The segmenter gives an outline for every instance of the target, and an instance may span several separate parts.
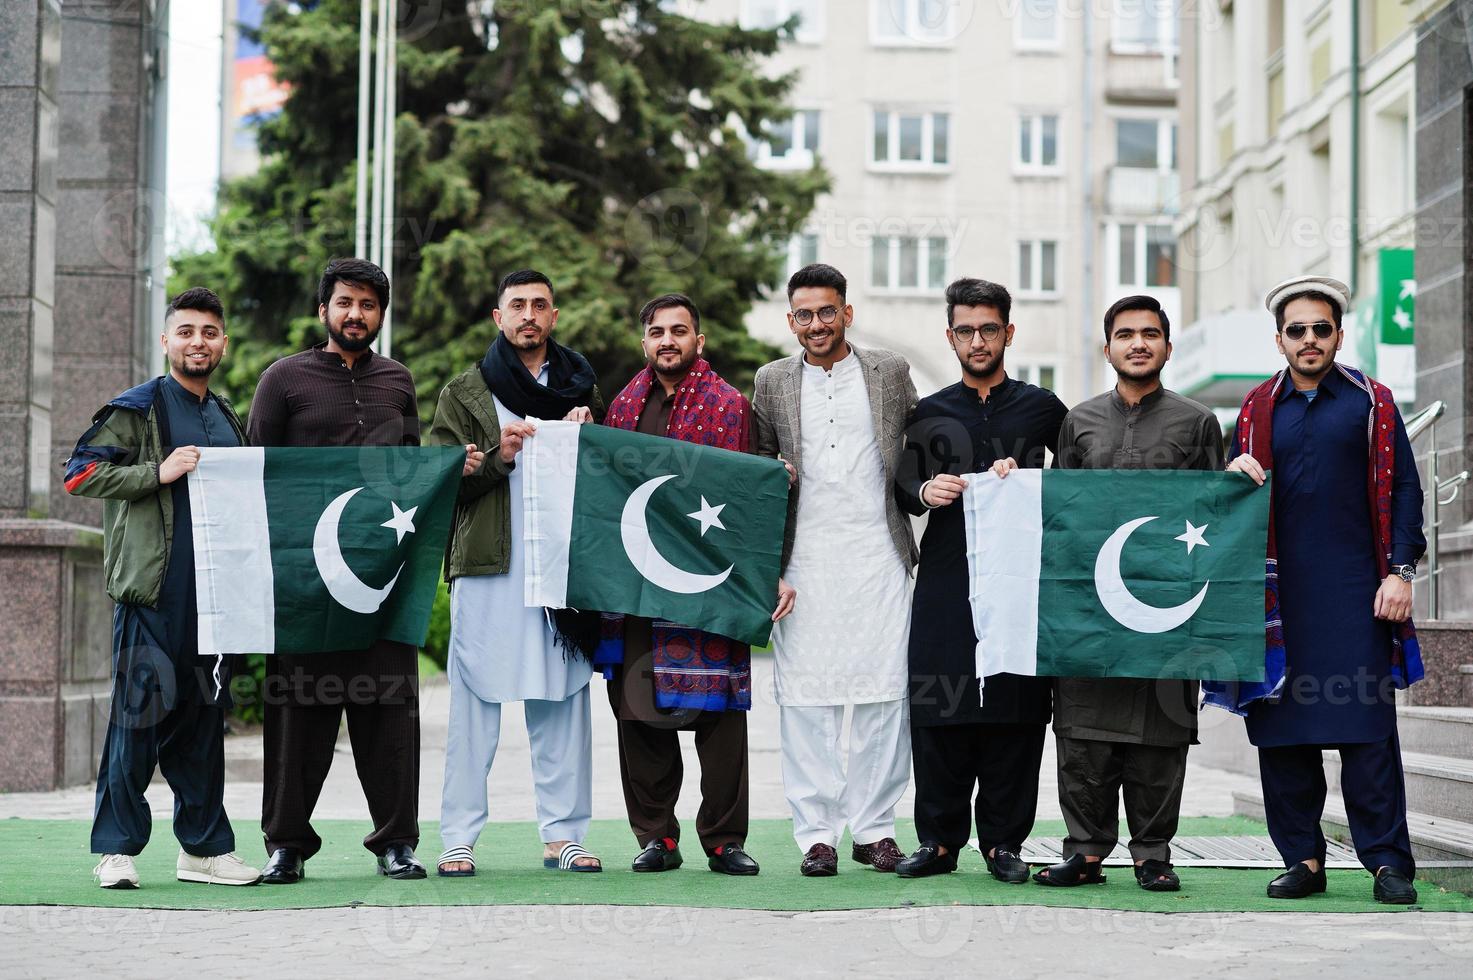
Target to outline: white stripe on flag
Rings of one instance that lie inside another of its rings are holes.
[[[273,653],[275,644],[274,583],[264,481],[264,448],[202,448],[197,469],[188,476],[197,594],[199,654],[207,656],[238,653]]]
[[[962,495],[967,531],[970,598],[977,641],[975,657],[979,686],[985,689],[985,677],[1003,672],[1029,676],[1037,674],[1038,609],[1042,535],[1042,469],[1019,469],[1002,480],[990,472],[966,476],[969,485]]]
[[[565,608],[571,546],[571,537],[579,444],[579,422],[527,420],[536,424],[536,433],[525,441],[522,453],[523,477],[523,541],[527,549],[524,561],[524,600],[527,607]]]

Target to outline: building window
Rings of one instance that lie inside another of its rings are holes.
[[[874,114],[871,147],[871,163],[885,167],[940,168],[949,166],[949,115],[945,113],[911,113],[887,110],[876,110]]]
[[[944,43],[955,37],[955,29],[953,9],[956,5],[954,0],[871,0],[871,19],[872,39],[877,44],[893,45]]]
[[[875,238],[872,243],[871,285],[875,290],[895,292],[936,292],[944,289],[948,280],[948,247],[946,238],[931,237],[889,236]]]
[[[818,147],[820,127],[819,111],[814,110],[798,110],[789,119],[766,124],[763,137],[753,144],[753,155],[758,165],[768,169],[806,169],[813,166]]]
[[[1116,122],[1116,166],[1167,171],[1176,169],[1177,124],[1169,119],[1118,118]]]
[[[746,29],[775,29],[796,16],[799,20],[793,39],[800,43],[809,44],[821,42],[824,37],[824,0],[742,0],[740,23]]]
[[[799,270],[818,261],[818,235],[814,233],[802,233],[793,236],[788,240],[786,250],[786,277],[790,277]]]
[[[1051,365],[1029,364],[1021,365],[1008,365],[1007,373],[1016,379],[1051,391],[1055,390],[1055,368]]]
[[[1019,241],[1017,251],[1018,271],[1017,280],[1019,295],[1052,295],[1058,293],[1057,272],[1057,242],[1048,240]]]
[[[1123,224],[1114,226],[1116,242],[1117,265],[1116,286],[1130,288],[1157,288],[1177,286],[1176,267],[1176,244],[1170,225],[1152,224]]]
[[[1024,172],[1055,172],[1059,171],[1059,135],[1058,116],[1051,114],[1023,114],[1018,121],[1018,137],[1016,143],[1015,169]]]
[[[1014,7],[1014,39],[1016,47],[1021,49],[1048,50],[1059,49],[1061,42],[1061,31],[1058,0],[1019,0]]]
[[[1124,53],[1163,53],[1174,52],[1177,46],[1176,31],[1176,11],[1179,4],[1160,0],[1114,0],[1112,23],[1112,49]]]

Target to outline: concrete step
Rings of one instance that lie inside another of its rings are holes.
[[[1418,863],[1417,877],[1451,889],[1473,894],[1473,823],[1415,812],[1408,812],[1408,829],[1414,856]],[[1321,823],[1326,836],[1347,844],[1351,843],[1348,820],[1342,803],[1333,794],[1327,797]],[[1234,813],[1260,820],[1265,819],[1262,791],[1234,791]]]
[[[1402,751],[1468,759],[1473,758],[1473,707],[1407,706],[1397,709],[1397,726]]]
[[[1404,751],[1402,755],[1408,810],[1456,820],[1473,814],[1473,761],[1464,758]],[[1329,796],[1338,796],[1341,791],[1341,763],[1338,751],[1328,750],[1323,753]]]

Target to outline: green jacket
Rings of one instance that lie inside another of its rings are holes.
[[[160,424],[159,377],[127,390],[101,409],[67,461],[65,487],[70,494],[104,499],[104,569],[107,594],[116,602],[157,607],[173,538],[172,488],[160,484],[158,474],[167,441]],[[246,442],[244,428],[226,399],[211,391],[243,446]]]

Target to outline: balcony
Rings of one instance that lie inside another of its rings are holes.
[[[1105,209],[1107,214],[1118,216],[1137,215],[1174,215],[1178,213],[1180,202],[1180,178],[1177,172],[1146,168],[1116,166],[1109,169],[1106,176]]]
[[[1108,100],[1122,102],[1172,104],[1176,102],[1179,86],[1176,49],[1169,48],[1121,45],[1117,42],[1113,44],[1106,58],[1105,93]]]

